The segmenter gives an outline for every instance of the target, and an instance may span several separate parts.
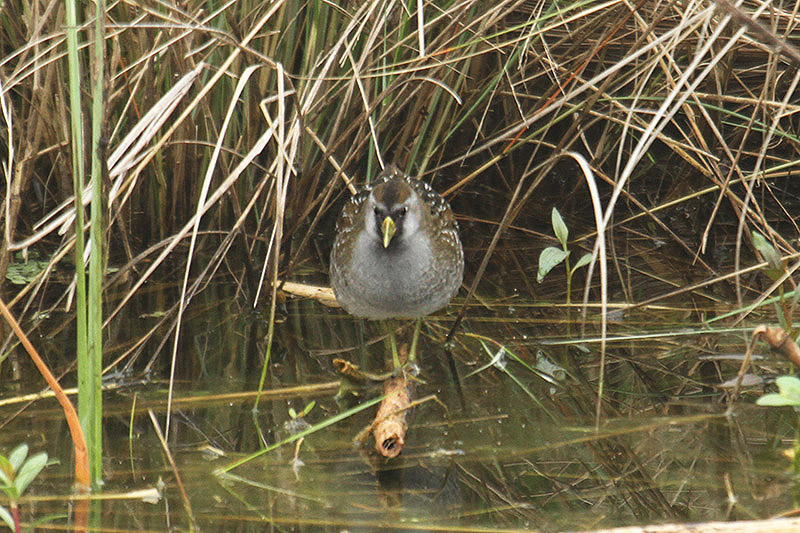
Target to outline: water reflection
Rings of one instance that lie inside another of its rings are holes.
[[[595,427],[599,352],[590,327],[582,338],[566,335],[565,311],[516,302],[512,321],[502,308],[473,308],[451,351],[461,386],[460,393],[440,344],[452,319],[443,316],[426,322],[421,348],[422,378],[417,397],[435,394],[438,399],[416,406],[410,414],[406,449],[397,461],[378,460],[371,446],[355,447],[352,440],[370,421],[374,409],[352,416],[252,460],[223,478],[213,475],[219,467],[281,440],[302,425],[292,417],[317,402],[302,418],[311,427],[326,422],[347,407],[337,402],[333,357],[343,357],[376,372],[386,368],[381,330],[311,302],[285,304],[269,363],[265,395],[256,414],[251,410],[266,348],[263,317],[239,311],[222,287],[219,293],[186,317],[170,446],[197,523],[202,529],[234,531],[292,530],[351,531],[444,531],[461,527],[557,530],[658,522],[767,517],[791,507],[795,490],[781,452],[792,441],[796,420],[790,411],[766,410],[750,404],[758,389],[745,390],[731,417],[726,417],[725,393],[714,386],[737,373],[739,360],[702,357],[709,353],[737,353],[742,344],[739,330],[699,331],[676,319],[674,311],[639,310],[614,323],[608,350],[601,424]],[[164,500],[155,504],[131,499],[102,503],[107,527],[185,528],[189,519],[170,468],[156,439],[147,410],[164,417],[164,384],[151,378],[145,385],[120,375],[106,399],[106,484],[109,494],[165,484]],[[14,427],[27,429],[0,433],[0,440],[16,443],[41,434],[50,455],[63,458],[62,466],[46,470],[38,492],[64,493],[64,480],[69,478],[69,451],[54,403],[42,400],[15,418]],[[50,502],[23,508],[30,518],[63,510],[63,504]],[[358,405],[381,394],[378,386],[359,389],[349,405]],[[763,356],[754,372],[775,374],[775,360]],[[3,417],[10,419],[16,407],[7,406]]]

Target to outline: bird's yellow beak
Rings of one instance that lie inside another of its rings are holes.
[[[383,221],[381,225],[382,232],[383,238],[383,242],[384,248],[388,247],[391,240],[397,231],[397,227],[392,218],[387,216]]]

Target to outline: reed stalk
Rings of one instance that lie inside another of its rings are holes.
[[[86,422],[86,427],[91,427],[90,436],[90,462],[93,484],[98,484],[102,479],[102,422],[103,418],[102,399],[103,343],[102,345],[104,264],[105,214],[106,210],[103,187],[106,175],[105,150],[101,144],[104,120],[105,3],[104,0],[95,0],[95,25],[92,69],[93,87],[92,97],[91,182],[92,186],[90,234],[91,242],[89,274],[88,357],[89,361],[88,370],[89,390],[85,397],[91,399],[86,409],[91,420]]]
[[[100,127],[102,118],[102,17],[97,17],[99,26],[96,30],[95,54],[100,53],[100,60],[95,62],[95,102],[93,106],[92,137],[92,181],[90,241],[90,259],[89,294],[87,290],[85,270],[84,215],[83,197],[86,154],[84,148],[84,136],[81,103],[81,63],[78,40],[78,15],[76,1],[68,0],[66,4],[67,42],[69,74],[70,120],[72,144],[73,191],[75,202],[75,264],[76,286],[75,292],[77,332],[76,336],[78,365],[78,414],[87,443],[92,486],[96,489],[102,478],[102,406],[101,402],[102,340],[102,193],[101,165],[98,152]],[[98,13],[102,13],[102,7],[98,4]]]

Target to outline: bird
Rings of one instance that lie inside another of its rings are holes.
[[[336,233],[330,257],[330,282],[337,301],[349,314],[373,320],[400,319],[418,319],[435,312],[447,305],[457,293],[463,280],[464,255],[456,221],[448,202],[425,182],[412,178],[394,165],[389,165],[369,184],[354,195],[344,207],[336,225]],[[416,343],[412,343],[412,357]]]

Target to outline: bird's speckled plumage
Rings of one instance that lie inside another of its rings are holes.
[[[330,265],[331,285],[339,303],[351,314],[371,319],[400,318],[417,318],[434,312],[445,306],[457,292],[463,279],[463,253],[456,221],[447,202],[427,184],[411,178],[393,165],[388,167],[369,185],[353,196],[344,208],[337,224]],[[384,247],[381,223],[390,216],[397,227],[396,233]]]

